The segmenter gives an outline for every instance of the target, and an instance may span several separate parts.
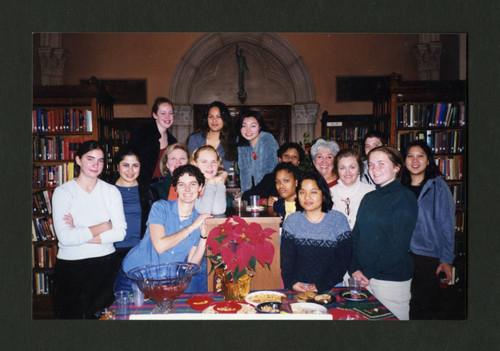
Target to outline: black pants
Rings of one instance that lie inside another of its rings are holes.
[[[116,271],[116,258],[114,253],[106,256],[77,260],[67,260],[57,259],[55,264],[54,273],[54,279],[53,302],[56,318],[65,319],[93,319],[97,318],[96,314],[103,309],[110,306],[114,300],[113,289],[114,276]]]
[[[412,253],[414,268],[411,286],[410,315],[410,320],[422,320],[439,319],[440,311],[442,303],[441,300],[441,292],[439,286],[439,279],[437,278],[436,271],[440,263],[438,258],[418,255]]]

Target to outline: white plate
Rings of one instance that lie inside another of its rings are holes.
[[[294,303],[290,304],[291,308],[294,313],[303,313],[322,314],[327,313],[327,308],[318,304],[314,303],[304,302],[302,303]]]
[[[281,297],[286,295],[282,293],[273,291],[257,291],[247,295],[245,301],[254,306],[258,305],[260,303],[265,302],[269,302],[273,301],[277,302],[281,302]],[[275,300],[269,300],[256,302],[252,301],[252,298],[262,294],[277,296]]]

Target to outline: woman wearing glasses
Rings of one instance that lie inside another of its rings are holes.
[[[333,202],[333,209],[345,214],[348,220],[349,225],[352,231],[354,226],[359,206],[366,193],[375,190],[375,185],[371,184],[361,183],[360,174],[363,174],[363,162],[358,152],[352,149],[344,149],[338,152],[334,161],[334,171],[339,177],[338,183],[330,189]]]

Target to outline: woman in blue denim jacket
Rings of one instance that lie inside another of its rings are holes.
[[[402,177],[402,183],[415,193],[418,200],[418,214],[416,226],[411,239],[410,248],[414,265],[414,270],[411,288],[410,319],[439,319],[440,294],[438,274],[444,271],[446,284],[451,280],[454,254],[455,216],[455,202],[447,184],[442,178],[439,170],[434,161],[431,150],[424,141],[414,141],[406,147],[405,166]]]

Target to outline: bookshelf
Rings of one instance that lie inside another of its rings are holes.
[[[111,173],[112,167],[111,123],[113,118],[113,99],[98,81],[92,81],[86,85],[37,86],[33,88],[32,132],[33,151],[32,184],[33,203],[32,220],[32,313],[33,319],[53,318],[50,292],[53,285],[53,270],[57,253],[57,241],[53,225],[51,202],[53,190],[58,186],[74,177],[74,157],[80,143],[91,139],[101,141],[107,158],[102,177],[105,181]]]
[[[322,128],[322,136],[327,140],[332,140],[336,141],[341,149],[352,148],[356,150],[362,155],[362,146],[363,138],[372,127],[373,119],[373,115],[328,115],[328,111],[323,111],[321,124]]]
[[[401,76],[392,73],[388,82],[379,84],[375,95],[373,108],[374,122],[374,128],[388,135],[388,143],[403,152],[407,144],[417,139],[425,140],[434,152],[435,159],[456,201],[455,265],[463,268],[462,275],[465,275],[465,264],[467,240],[466,225],[466,177],[465,173],[466,165],[466,86],[465,81],[401,81]]]

